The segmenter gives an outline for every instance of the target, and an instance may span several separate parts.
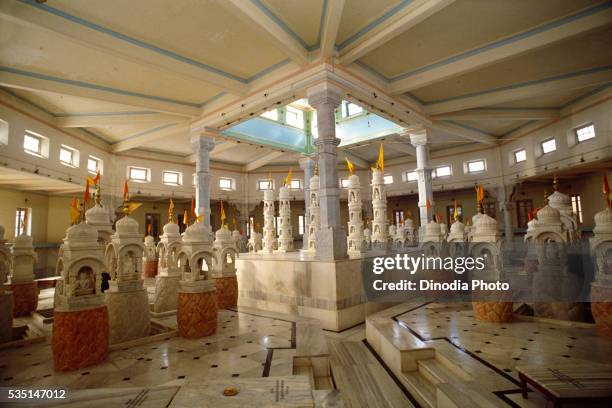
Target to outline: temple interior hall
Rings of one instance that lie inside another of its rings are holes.
[[[0,0],[0,406],[185,408],[190,407],[519,408],[612,407],[612,0]]]

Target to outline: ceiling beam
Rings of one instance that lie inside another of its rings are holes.
[[[560,114],[558,109],[529,109],[498,108],[494,109],[472,109],[431,116],[433,120],[475,120],[479,121],[496,120],[541,120],[558,118]]]
[[[127,138],[126,139],[111,145],[112,152],[116,153],[140,147],[145,145],[150,142],[164,138],[170,138],[177,135],[189,133],[189,125],[186,123],[180,123],[178,124],[169,124],[153,129],[148,130]]]
[[[286,155],[286,152],[277,151],[273,151],[266,154],[252,161],[245,165],[243,169],[245,172],[249,172],[264,166],[279,157]]]
[[[326,2],[326,7],[324,11],[325,15],[322,27],[321,42],[321,58],[324,59],[329,58],[334,56],[336,51],[336,40],[339,27],[345,2],[345,0],[332,0]]]
[[[607,66],[599,68],[542,80],[528,82],[523,84],[519,84],[463,96],[461,96],[438,102],[429,103],[424,106],[425,112],[431,115],[436,115],[478,107],[494,105],[533,97],[541,95],[552,94],[565,91],[593,86],[606,83],[612,81],[612,66]]]
[[[231,149],[236,147],[240,144],[238,142],[234,142],[229,140],[225,140],[223,141],[215,144],[214,148],[211,153],[211,155],[215,155]],[[188,156],[187,157],[187,162],[190,163],[195,163],[196,159],[196,155],[195,153]]]
[[[153,112],[115,112],[117,113],[99,114],[71,115],[61,116],[56,119],[58,126],[69,128],[119,126],[145,124],[149,125],[154,124],[175,123],[187,120],[183,117]]]
[[[352,44],[346,47],[339,59],[340,63],[346,65],[355,61],[426,19],[443,8],[454,2],[454,0],[415,0],[387,21],[389,22],[380,25]]]
[[[393,94],[403,93],[470,72],[519,55],[523,53],[547,46],[604,26],[612,22],[612,8],[601,5],[596,7],[553,22],[492,44],[485,45],[479,49],[435,63],[428,67],[422,68],[403,75],[390,83],[389,89]]]
[[[396,138],[389,141],[388,144],[392,149],[400,152],[406,154],[416,157],[416,148],[410,144],[409,139],[405,138],[405,137],[400,135]]]
[[[363,169],[369,169],[371,166],[369,162],[358,156],[346,150],[339,150],[339,155],[341,156],[341,160],[344,161],[347,159],[353,163],[356,166]]]
[[[0,85],[13,88],[47,92],[120,104],[189,117],[199,116],[201,109],[194,105],[172,101],[156,97],[136,94],[99,86],[94,86],[75,81],[52,77],[41,74],[0,67]]]
[[[279,24],[279,20],[258,5],[258,2],[247,0],[225,0],[220,3],[225,6],[233,13],[247,23],[256,29],[267,34],[268,39],[274,42],[277,47],[283,51],[294,61],[300,65],[305,65],[309,63],[308,51],[302,43],[295,37],[285,30],[287,29]]]
[[[441,121],[433,121],[430,127],[435,130],[437,130],[452,134],[471,141],[488,144],[497,144],[497,138],[493,136],[480,131],[474,130],[454,124]]]
[[[162,72],[189,79],[202,81],[231,93],[240,95],[246,93],[248,86],[245,80],[224,72],[218,69],[169,51],[99,26],[85,21],[62,13],[54,13],[51,7],[44,5],[29,5],[23,2],[0,2],[0,19],[16,22],[26,26],[44,30],[81,44],[129,61],[143,63]]]

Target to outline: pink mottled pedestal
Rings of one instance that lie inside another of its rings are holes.
[[[31,282],[23,283],[13,283],[8,285],[13,293],[14,307],[13,312],[13,316],[16,317],[28,316],[37,309],[39,292],[38,284],[35,280]]]
[[[149,260],[143,260],[142,275],[143,278],[152,278],[156,276],[157,275],[158,267],[158,260],[151,261]]]
[[[107,359],[109,344],[109,320],[107,306],[78,311],[55,311],[54,316],[52,340],[52,348],[55,371],[66,371],[75,370],[101,363]]]
[[[199,338],[211,335],[215,333],[217,328],[217,315],[218,311],[217,300],[217,296],[214,290],[210,291],[195,293],[179,292],[177,304],[177,319],[179,334],[185,338]]]
[[[596,328],[599,335],[605,337],[612,339],[612,287],[602,286],[592,282],[591,289],[591,311],[596,324]]]
[[[473,291],[472,296],[473,300],[472,305],[475,318],[480,321],[492,323],[505,323],[513,321],[513,312],[512,291]]]
[[[237,305],[238,295],[238,284],[236,276],[231,276],[229,277],[224,277],[214,278],[216,290],[218,306],[219,309],[234,307]]]

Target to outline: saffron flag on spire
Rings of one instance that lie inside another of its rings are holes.
[[[83,204],[84,208],[86,208],[90,201],[91,197],[89,186],[90,186],[89,182],[87,180],[83,199]]]
[[[98,171],[95,177],[87,176],[87,184],[94,186],[97,186],[99,182],[100,178],[100,172]]]
[[[352,175],[354,174],[354,166],[352,162],[347,158],[349,157],[345,157],[345,159],[347,163],[349,174]]]
[[[221,219],[221,225],[223,226],[225,225],[226,215],[223,202],[221,199],[220,205],[221,205],[220,209]]]
[[[147,223],[147,235],[149,236],[151,235],[151,231],[152,225],[150,222],[148,225]]]
[[[197,218],[196,212],[195,209],[195,199],[196,198],[192,197],[191,204],[191,215],[194,220]]]
[[[292,169],[290,168],[286,178],[285,179],[285,186],[289,188],[292,180]]]
[[[384,150],[383,145],[381,142],[379,149],[379,154],[378,159],[376,163],[376,167],[379,168],[384,174]]]
[[[124,183],[123,194],[123,200],[126,201],[128,200],[129,196],[129,191],[128,182],[126,179]]]
[[[426,208],[428,211],[431,207],[431,205],[429,199],[426,199]]]
[[[76,197],[72,199],[70,207],[70,215],[71,225],[73,225],[77,224],[80,216],[79,206],[79,202],[77,198]]]
[[[454,215],[453,217],[455,221],[457,221],[459,217],[458,213],[458,209],[457,200],[454,200]]]
[[[188,225],[189,223],[189,221],[187,209],[184,209],[183,218],[183,223],[184,225]]]

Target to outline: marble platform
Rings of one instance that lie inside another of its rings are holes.
[[[349,259],[338,261],[319,261],[310,254],[304,251],[280,254],[242,254],[236,261],[239,293],[238,304],[263,310],[277,311],[320,320],[323,329],[334,331],[341,331],[364,322],[366,315],[385,308],[387,304],[366,302],[362,284],[361,259]]]

